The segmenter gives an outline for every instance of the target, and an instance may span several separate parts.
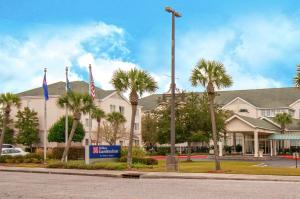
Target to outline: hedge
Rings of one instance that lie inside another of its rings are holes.
[[[84,159],[85,153],[85,148],[83,147],[70,147],[68,157],[69,160],[80,160]],[[65,148],[63,147],[56,147],[54,148],[53,148],[51,153],[49,154],[49,158],[54,159],[61,159]]]
[[[27,154],[29,155],[21,156],[10,156],[4,155],[0,156],[0,163],[42,163],[43,161],[43,157],[37,154]]]
[[[157,165],[158,163],[159,162],[155,159],[151,158],[143,158],[133,157],[132,159],[132,163],[135,164],[153,165]],[[127,158],[126,157],[122,157],[118,160],[121,162],[127,162]]]

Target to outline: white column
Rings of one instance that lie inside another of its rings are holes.
[[[273,140],[270,140],[270,156],[273,156]]]
[[[254,157],[258,157],[259,144],[258,135],[258,130],[255,130],[254,133]]]
[[[243,134],[243,141],[242,144],[243,142],[242,148],[242,152],[244,156],[246,152],[246,147],[245,138],[245,134]]]
[[[222,141],[219,141],[219,156],[223,156],[223,145]]]

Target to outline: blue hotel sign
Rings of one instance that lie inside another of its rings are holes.
[[[99,159],[110,158],[120,158],[121,152],[121,146],[119,145],[107,146],[101,145],[95,146],[91,145],[93,146],[89,146],[89,157],[90,159],[94,159],[101,158]]]

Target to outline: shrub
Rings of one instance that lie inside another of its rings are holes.
[[[48,139],[49,142],[55,142],[64,143],[65,141],[65,117],[61,117],[49,130]],[[83,139],[85,135],[85,132],[83,126],[81,122],[80,121],[75,131],[72,141],[77,142],[81,142]],[[74,117],[70,116],[68,118],[68,126],[69,134],[70,134],[72,127],[73,122],[73,118]]]
[[[134,147],[132,150],[132,157],[143,158],[146,156],[146,153],[143,148],[138,147]],[[122,149],[121,153],[121,157],[127,156],[128,150],[126,149]]]
[[[48,164],[47,168],[57,168],[74,169],[78,169],[95,170],[99,169],[114,170],[123,170],[127,168],[126,164],[118,162],[96,162],[89,165],[86,165],[84,162],[80,161],[81,162],[75,161],[70,161],[66,163],[56,162]]]
[[[17,163],[15,164],[22,163],[40,163],[44,160],[43,159],[40,155],[36,154],[29,154],[25,156],[0,156],[0,163]]]
[[[84,159],[85,152],[85,148],[83,147],[71,147],[69,150],[68,159],[71,160],[77,160]],[[57,148],[53,148],[50,157],[53,159],[61,159],[62,155],[63,155],[64,147],[55,147]]]
[[[159,162],[155,159],[151,158],[141,158],[133,157],[132,159],[132,163],[135,164],[153,165],[157,165],[158,163]],[[126,157],[122,157],[118,160],[121,162],[127,162],[127,158]]]
[[[170,147],[157,147],[157,155],[165,155],[170,154]]]
[[[238,144],[236,146],[236,152],[242,152],[242,145]]]

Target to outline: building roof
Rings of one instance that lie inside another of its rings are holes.
[[[264,119],[260,118],[255,118],[249,117],[238,115],[237,116],[241,118],[247,122],[258,128],[272,130],[276,131],[280,131],[280,128],[268,121]]]
[[[286,129],[289,131],[299,131],[300,129],[300,119],[296,119],[292,118],[292,123],[286,125]],[[272,117],[268,118],[271,119],[273,122],[277,124],[275,121],[275,118],[274,117],[270,118]],[[281,125],[279,124],[278,124],[279,126]]]
[[[217,104],[223,106],[230,102],[238,97],[243,99],[255,106],[261,108],[289,107],[292,103],[300,99],[300,89],[293,87],[286,88],[277,88],[259,89],[243,90],[221,91],[217,91],[217,95],[215,100]],[[154,94],[149,96],[142,98],[139,103],[143,108],[143,110],[152,110],[156,107],[158,103],[158,99],[162,97],[162,94]],[[199,94],[204,94],[200,92]]]
[[[65,82],[59,81],[61,82],[58,82],[48,85],[48,92],[49,96],[54,95],[64,95],[66,91],[65,90]],[[87,82],[81,81],[72,81],[74,82],[70,82],[71,85],[71,89],[74,91],[82,93],[88,93],[89,91],[89,85]],[[19,93],[17,94],[20,96],[43,96],[43,88],[41,87],[37,87],[39,88],[36,88]],[[116,91],[114,90],[104,90],[100,88],[96,87],[95,88],[96,99],[102,99]]]

